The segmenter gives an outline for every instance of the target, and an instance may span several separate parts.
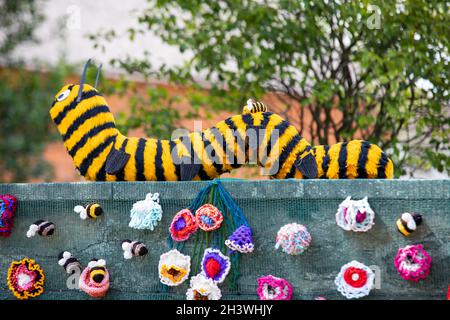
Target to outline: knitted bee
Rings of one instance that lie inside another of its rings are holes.
[[[211,128],[172,140],[137,138],[123,136],[116,127],[114,119],[103,96],[92,86],[85,84],[85,76],[90,60],[85,65],[80,85],[65,85],[56,95],[50,110],[51,117],[63,138],[64,144],[80,174],[88,180],[105,181],[150,181],[210,180],[250,162],[256,163],[267,171],[271,178],[281,179],[298,178],[352,179],[357,178],[393,178],[393,163],[379,147],[366,141],[354,140],[328,146],[324,145],[313,147],[299,133],[296,128],[276,114],[269,112],[264,104],[249,99],[243,113],[219,122]]]
[[[39,220],[30,225],[29,229],[26,234],[28,238],[34,237],[37,234],[41,236],[49,236],[53,235],[55,230],[55,226],[54,223],[47,221],[43,220]]]
[[[74,207],[74,212],[75,212],[79,214],[81,219],[84,220],[88,218],[95,219],[102,214],[103,214],[103,210],[99,204],[90,204],[85,207],[79,205]]]
[[[147,247],[142,242],[136,241],[127,240],[123,240],[122,244],[122,248],[124,252],[124,258],[126,259],[130,259],[134,256],[137,257],[147,255],[148,251]]]

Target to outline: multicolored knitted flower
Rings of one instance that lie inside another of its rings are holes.
[[[424,249],[422,245],[418,244],[419,245],[410,245],[399,249],[397,255],[394,260],[394,263],[399,273],[403,279],[417,282],[428,277],[430,271],[432,259]]]
[[[346,231],[363,232],[370,230],[375,223],[374,222],[375,213],[371,208],[368,202],[367,197],[361,200],[351,200],[351,197],[349,196],[340,204],[338,210],[336,214],[336,221],[339,226]]]
[[[92,259],[89,263],[87,267],[83,271],[79,279],[79,288],[90,296],[96,298],[100,298],[104,297],[107,293],[109,289],[110,285],[110,276],[108,271],[106,268],[106,261],[102,259]]]
[[[203,258],[201,264],[202,272],[206,277],[212,279],[216,283],[221,283],[224,281],[230,270],[231,266],[229,257],[221,253],[220,250],[213,248],[209,248],[205,250]]]
[[[170,286],[177,286],[184,282],[188,278],[190,271],[191,260],[190,256],[184,255],[177,250],[173,249],[161,255],[160,257],[158,269],[159,269],[159,275],[161,283]]]
[[[13,196],[8,194],[0,195],[0,236],[5,237],[9,237],[11,233],[11,230],[14,224],[14,216],[17,206],[17,199]]]
[[[187,300],[219,300],[221,297],[221,291],[215,282],[211,279],[202,274],[199,274],[191,278],[190,283],[190,287],[187,291],[186,296]]]
[[[206,231],[210,231],[218,229],[223,221],[223,216],[221,212],[218,208],[211,204],[204,204],[196,210],[196,220],[198,225],[202,230]]]
[[[277,234],[276,238],[276,242],[275,249],[277,249],[281,246],[282,250],[286,253],[292,255],[296,255],[300,254],[306,250],[309,246],[311,242],[311,236],[306,227],[300,224],[295,223],[291,223],[281,227]]]
[[[33,259],[25,258],[20,261],[13,261],[10,266],[8,270],[8,274],[7,279],[9,289],[12,291],[15,297],[21,300],[27,299],[31,297],[36,297],[40,295],[44,292],[44,282],[45,278],[43,270],[40,267]]]
[[[287,280],[269,275],[257,279],[258,284],[257,293],[261,301],[262,300],[291,300],[292,296],[292,290],[293,292],[292,286]]]
[[[169,228],[170,233],[173,240],[178,241],[183,241],[187,240],[190,236],[192,234],[198,229],[198,225],[195,217],[189,209],[183,209],[176,214],[173,219]]]
[[[357,298],[363,297],[368,295],[374,284],[375,275],[371,269],[365,265],[357,261],[354,260],[341,267],[339,274],[335,277],[335,282],[338,291],[348,299]]]
[[[254,248],[254,244],[253,240],[252,231],[250,227],[246,225],[242,225],[234,231],[228,238],[225,242],[225,245],[230,248],[232,253],[236,251],[243,253],[248,253],[253,252]]]

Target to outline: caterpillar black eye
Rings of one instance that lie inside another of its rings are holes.
[[[67,89],[64,91],[59,95],[58,96],[56,100],[59,102],[63,101],[64,100],[69,96],[70,92],[70,91],[71,90]]]

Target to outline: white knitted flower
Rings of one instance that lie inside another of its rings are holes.
[[[373,287],[375,278],[374,272],[367,266],[357,261],[354,260],[341,267],[339,274],[335,277],[335,283],[339,292],[348,299],[359,298],[363,297],[368,295]]]
[[[220,288],[216,285],[212,279],[208,278],[204,274],[199,274],[191,278],[190,283],[190,288],[187,290],[186,295],[187,300],[217,300],[221,299],[221,292]]]
[[[336,221],[339,226],[346,231],[363,232],[370,230],[375,223],[374,222],[375,213],[371,208],[367,200],[367,197],[361,200],[351,200],[351,197],[349,196],[340,204],[336,214]]]
[[[161,283],[170,286],[177,286],[184,282],[188,277],[190,272],[190,268],[191,260],[190,256],[184,255],[177,250],[173,249],[161,255],[160,257],[158,269],[159,269],[159,275]]]

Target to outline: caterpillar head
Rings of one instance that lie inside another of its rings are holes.
[[[102,95],[98,92],[96,88],[99,76],[101,65],[98,68],[95,85],[93,86],[85,83],[87,69],[90,63],[90,58],[85,64],[82,76],[79,84],[69,84],[62,87],[55,96],[50,111],[50,116],[55,123],[62,134],[64,134],[69,123],[73,122],[78,116],[83,114],[91,109],[95,106],[108,105]]]

